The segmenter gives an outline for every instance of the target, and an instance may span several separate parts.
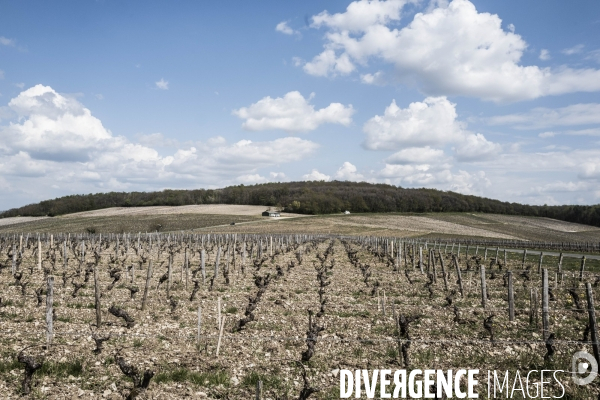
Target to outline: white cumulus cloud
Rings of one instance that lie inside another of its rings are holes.
[[[498,15],[478,11],[469,0],[454,0],[449,3],[441,2],[421,13],[417,13],[409,24],[400,29],[394,25],[400,18],[406,1],[356,1],[351,3],[345,12],[332,15],[326,12],[313,16],[311,27],[326,28],[324,50],[302,67],[309,74],[319,76],[347,75],[368,64],[371,58],[394,65],[398,78],[414,82],[430,95],[465,95],[498,102],[525,100],[545,96],[582,91],[591,92],[600,90],[600,70],[586,68],[575,69],[563,66],[557,69],[543,68],[534,65],[526,66],[519,63],[528,45],[523,38],[511,30],[505,31],[502,27],[502,21]],[[571,55],[575,50],[571,49],[566,52]]]
[[[234,110],[233,114],[246,121],[241,125],[246,130],[257,131],[279,129],[288,132],[305,132],[315,130],[321,125],[327,123],[340,124],[346,126],[350,125],[354,111],[352,105],[345,106],[340,103],[332,103],[327,107],[316,110],[314,105],[310,104],[313,94],[307,99],[299,91],[292,91],[282,97],[272,98],[268,96],[249,106]]]
[[[272,168],[282,164],[301,160],[313,154],[319,147],[318,143],[294,137],[287,137],[266,141],[241,140],[231,143],[219,136],[200,142],[183,145],[160,134],[139,135],[140,143],[135,143],[122,136],[115,135],[77,99],[60,94],[49,86],[37,85],[22,92],[7,104],[12,116],[0,126],[0,158],[1,184],[7,189],[0,194],[0,205],[16,206],[16,193],[29,202],[63,194],[118,190],[160,190],[164,188],[205,187],[220,187],[237,183],[267,181],[261,174],[260,168]],[[171,155],[161,155],[154,147],[177,147]],[[270,179],[284,179],[283,173],[274,173]]]
[[[346,181],[361,181],[364,177],[363,175],[357,172],[357,168],[349,162],[344,162],[342,166],[338,169],[335,175],[334,174],[335,179]]]
[[[283,21],[279,23],[276,26],[275,30],[284,34],[289,35],[300,34],[300,32],[293,29],[289,26],[287,21]]]
[[[302,178],[305,181],[328,181],[330,180],[330,176],[319,172],[317,169],[313,169],[310,173],[303,175]]]
[[[368,120],[364,125],[363,129],[366,134],[365,147],[374,150],[392,150],[409,145],[415,146],[430,145],[437,145],[455,141],[463,137],[463,129],[457,119],[457,115],[454,104],[450,102],[444,97],[428,97],[422,102],[414,102],[404,109],[400,108],[394,100],[385,110],[383,116],[377,115]]]

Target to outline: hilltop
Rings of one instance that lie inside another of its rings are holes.
[[[255,205],[278,207],[287,212],[303,214],[328,214],[341,212],[347,210],[353,213],[418,212],[478,212],[511,215],[546,217],[566,221],[596,226],[600,226],[600,205],[583,206],[579,205],[539,206],[507,202],[476,196],[423,188],[410,189],[384,184],[374,184],[363,182],[293,182],[230,186],[220,189],[168,190],[152,192],[115,192],[80,195],[71,195],[11,209],[0,213],[0,218],[20,216],[56,216],[115,207],[172,206],[203,204],[222,204]]]

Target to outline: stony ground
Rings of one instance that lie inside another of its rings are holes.
[[[63,269],[62,241],[49,250],[45,246],[43,269],[38,270],[33,246],[24,249],[20,281],[11,275],[6,241],[0,255],[0,325],[0,399],[20,398],[24,367],[16,358],[20,351],[45,362],[33,376],[31,398],[65,399],[78,398],[125,398],[133,388],[132,379],[126,377],[117,363],[120,358],[142,372],[147,369],[155,372],[148,388],[137,399],[177,399],[181,398],[254,399],[256,381],[263,381],[265,399],[297,399],[303,387],[318,389],[310,398],[339,399],[339,369],[405,368],[436,369],[480,368],[482,380],[487,370],[570,369],[571,355],[580,348],[592,352],[590,345],[579,343],[587,322],[587,314],[578,311],[568,290],[572,288],[585,307],[585,292],[575,273],[578,267],[577,260],[565,260],[563,282],[555,282],[558,260],[546,256],[543,266],[551,270],[550,331],[556,335],[556,355],[544,361],[547,350],[541,338],[541,309],[536,322],[530,323],[530,288],[541,290],[536,257],[528,258],[524,266],[518,256],[501,266],[483,258],[483,252],[459,255],[465,295],[461,297],[450,253],[441,252],[448,278],[446,291],[439,259],[435,265],[436,282],[432,283],[408,257],[397,266],[377,247],[351,239],[321,239],[293,245],[294,237],[276,237],[273,256],[268,248],[259,262],[255,249],[242,268],[242,235],[236,236],[236,262],[225,256],[227,244],[223,243],[218,275],[211,284],[218,245],[205,243],[207,258],[204,284],[199,270],[201,245],[188,236],[184,242],[174,238],[169,248],[165,240],[135,254],[133,242],[127,252],[122,241],[116,258],[114,241],[106,242],[99,253],[98,268],[102,324],[97,328],[92,272],[85,283],[85,271],[94,266],[95,257],[89,248],[85,263],[79,264],[76,251],[71,251],[67,269]],[[55,276],[53,346],[46,348],[45,296],[42,292],[38,306],[36,289],[45,288],[45,274]],[[503,274],[509,268],[514,271],[516,320],[509,323]],[[600,386],[576,387],[565,378],[565,389],[572,400],[596,397]],[[303,363],[310,311],[314,327],[321,327],[312,357]],[[255,318],[238,331],[236,326],[264,282],[263,277],[269,281],[253,312]],[[417,318],[409,326],[408,361],[399,350],[407,343],[407,334],[398,331],[394,317]],[[486,265],[489,297],[485,310],[481,304],[479,265]],[[112,304],[124,310],[134,319],[134,326],[127,328],[124,320],[107,312]],[[145,311],[141,308],[149,259],[154,265]],[[584,280],[597,284],[598,261],[588,261]],[[99,355],[93,352],[96,347],[92,335],[101,336],[112,335]],[[158,286],[167,269],[170,251],[173,255],[171,287],[167,293],[168,280]],[[182,268],[186,248],[191,261],[188,275]],[[326,299],[324,314],[320,315],[319,285]],[[483,323],[492,314],[493,341]],[[218,314],[224,318],[220,347]],[[201,331],[197,338],[198,307],[201,311]],[[190,299],[195,279],[199,287],[194,299]],[[85,285],[74,295],[74,283]],[[140,289],[131,299],[131,286]],[[118,271],[119,279],[109,288]],[[482,387],[479,398],[487,398]],[[229,285],[223,272],[228,271]],[[425,272],[429,263],[425,257]]]

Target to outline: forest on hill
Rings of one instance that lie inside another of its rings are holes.
[[[232,186],[219,189],[169,190],[153,192],[115,192],[66,196],[0,212],[0,218],[20,216],[54,216],[113,207],[154,206],[173,206],[203,204],[220,204],[261,205],[278,207],[287,212],[307,214],[326,214],[342,212],[346,210],[356,213],[367,212],[373,213],[388,212],[477,212],[513,215],[546,217],[596,226],[600,226],[600,205],[583,206],[579,205],[537,206],[512,203],[470,195],[424,188],[410,189],[384,184],[374,184],[363,182],[312,182],[267,183],[247,186],[243,185]]]

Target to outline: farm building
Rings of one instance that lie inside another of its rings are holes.
[[[262,216],[273,217],[280,217],[280,213],[276,211],[264,211],[262,214]]]
[[[346,215],[351,213],[349,212],[351,211],[346,210],[345,212],[344,210],[344,214],[346,214]]]

